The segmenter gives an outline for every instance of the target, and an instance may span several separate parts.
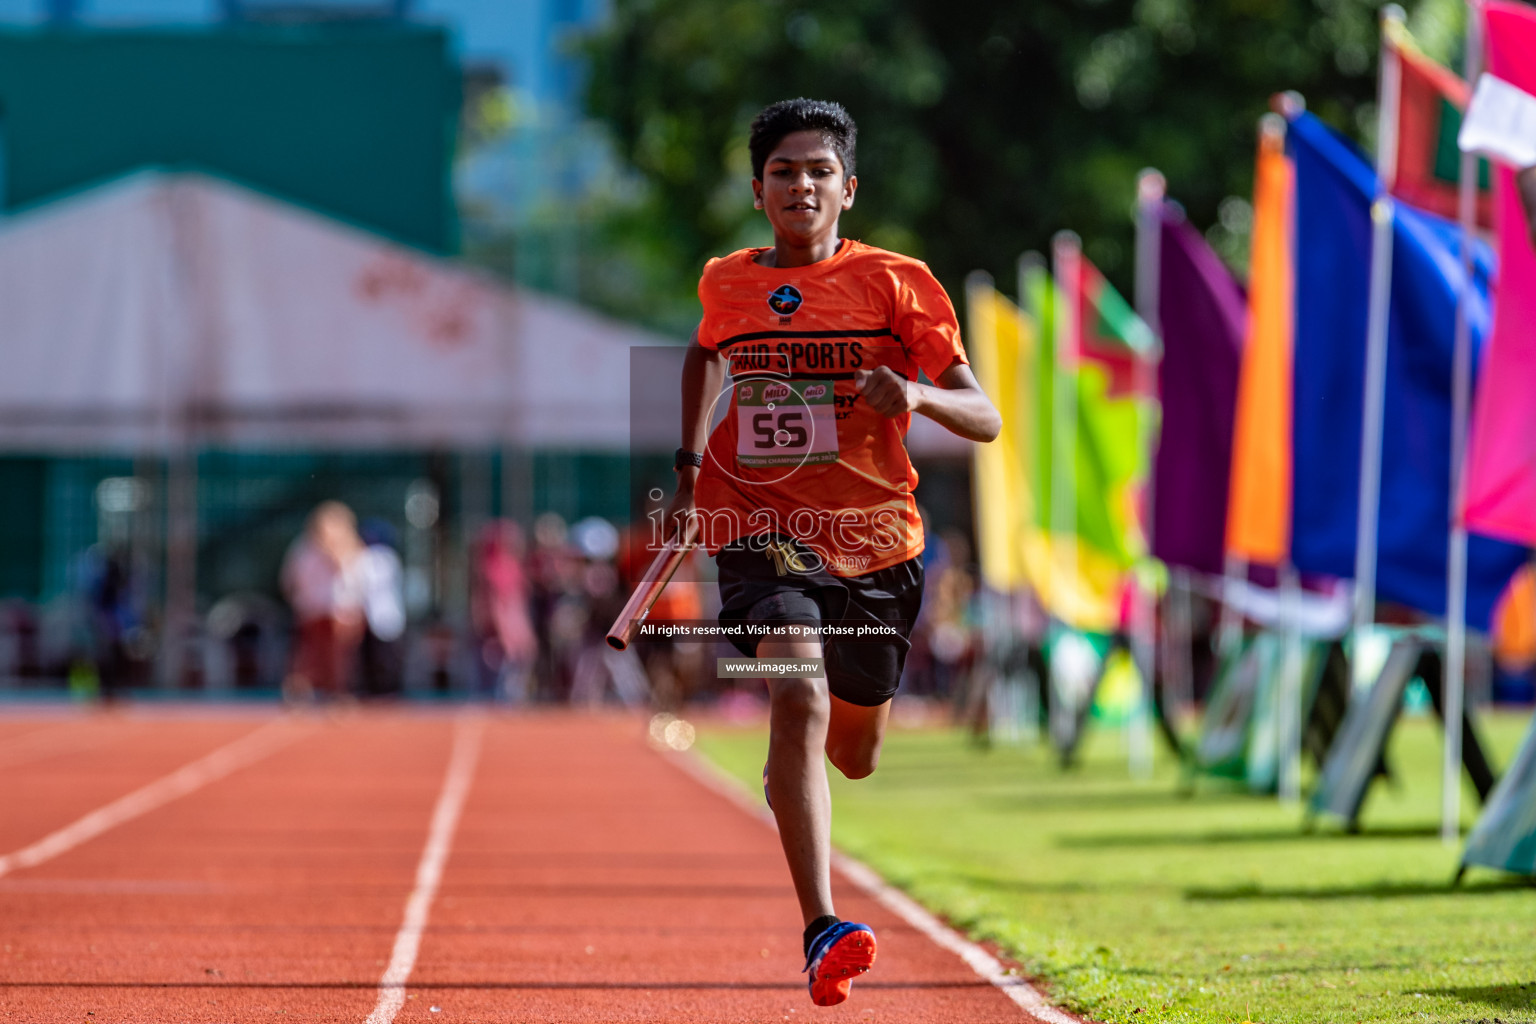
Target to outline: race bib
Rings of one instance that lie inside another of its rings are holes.
[[[766,467],[836,462],[839,456],[833,386],[831,381],[783,381],[756,379],[737,384],[736,403],[738,447],[737,461],[743,467]]]

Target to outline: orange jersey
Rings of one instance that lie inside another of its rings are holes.
[[[857,390],[854,371],[885,366],[912,382],[922,370],[932,380],[965,358],[953,305],[940,285],[921,261],[846,239],[832,258],[804,267],[766,268],[754,260],[764,249],[746,249],[708,262],[698,285],[703,312],[698,341],[725,356],[733,379],[716,404],[728,404],[724,417],[710,437],[696,490],[705,546],[711,553],[738,538],[773,532],[795,537],[823,561],[818,568],[839,576],[860,576],[911,559],[923,551],[923,533],[913,494],[918,478],[903,444],[911,414],[889,419],[870,408]]]

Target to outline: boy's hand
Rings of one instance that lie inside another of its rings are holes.
[[[898,375],[888,367],[882,366],[873,370],[859,369],[854,372],[854,381],[859,392],[876,412],[888,417],[893,417],[916,411],[918,400],[918,389],[910,386],[910,382]]]
[[[678,485],[675,493],[667,507],[664,520],[664,533],[667,538],[682,535],[687,522],[695,513],[694,485],[699,472],[697,467],[686,467],[678,472]]]

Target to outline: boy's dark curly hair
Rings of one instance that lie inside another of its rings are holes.
[[[761,181],[767,158],[787,135],[800,131],[817,131],[841,161],[845,177],[854,176],[857,126],[845,109],[835,102],[798,98],[778,102],[766,107],[754,118],[750,129],[749,142],[754,178]]]

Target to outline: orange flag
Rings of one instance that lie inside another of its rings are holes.
[[[1494,656],[1502,667],[1511,672],[1528,671],[1536,659],[1536,575],[1528,565],[1514,576],[1495,608],[1491,640]]]
[[[1290,535],[1292,464],[1292,395],[1294,170],[1285,153],[1283,122],[1277,117],[1266,120],[1261,136],[1256,169],[1248,325],[1240,373],[1234,429],[1226,543],[1228,553],[1251,562],[1278,566],[1288,555]]]

